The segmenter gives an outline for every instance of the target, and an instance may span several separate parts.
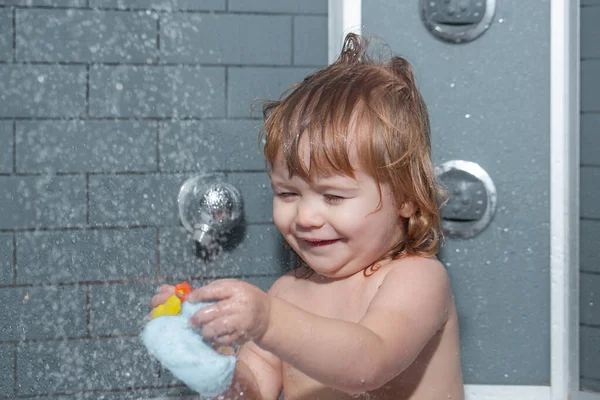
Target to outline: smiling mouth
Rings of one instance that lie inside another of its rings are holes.
[[[311,246],[317,247],[321,247],[333,244],[339,241],[341,239],[335,239],[331,240],[305,240],[305,242],[309,244]]]

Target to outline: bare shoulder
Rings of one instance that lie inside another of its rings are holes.
[[[382,309],[394,309],[408,311],[417,314],[429,313],[441,316],[445,319],[449,307],[453,300],[448,274],[443,265],[436,258],[412,257],[395,260],[386,265],[386,274],[382,275],[378,290],[370,305],[371,310]]]
[[[293,271],[291,271],[277,279],[270,288],[268,292],[270,296],[277,297],[281,297],[283,292],[284,292],[289,288],[295,283],[297,279],[295,276]]]
[[[438,287],[449,286],[449,279],[447,271],[441,262],[435,258],[429,258],[413,256],[391,261],[387,266],[387,272],[383,278],[382,284],[398,287],[409,285],[422,284],[426,284],[431,287]]]

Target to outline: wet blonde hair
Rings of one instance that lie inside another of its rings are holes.
[[[388,61],[374,60],[367,54],[368,40],[353,33],[347,35],[340,55],[334,63],[312,74],[285,92],[279,100],[265,102],[263,106],[263,125],[260,136],[264,141],[263,149],[268,169],[272,168],[277,158],[282,156],[291,176],[297,175],[310,182],[316,174],[339,174],[354,177],[354,169],[351,164],[349,144],[352,139],[360,165],[377,183],[381,194],[381,182],[389,185],[398,209],[409,202],[416,211],[404,221],[405,237],[371,266],[384,259],[414,255],[430,257],[438,252],[441,234],[440,227],[439,201],[442,192],[437,185],[431,160],[430,130],[427,109],[415,83],[409,63],[402,57],[394,56]],[[300,139],[306,137],[310,150],[310,166],[308,171],[299,154]]]

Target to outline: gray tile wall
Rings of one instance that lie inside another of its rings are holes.
[[[148,309],[148,301],[161,282],[175,283],[186,279],[196,286],[218,277],[242,277],[266,290],[291,262],[271,219],[269,184],[258,148],[257,129],[261,122],[251,115],[251,103],[257,99],[278,97],[283,90],[327,62],[327,2],[323,0],[71,0],[0,0],[0,281],[0,301],[4,311],[0,317],[0,399],[38,398],[51,399],[134,399],[190,393],[147,355],[137,337]],[[245,204],[245,224],[235,230],[222,253],[213,261],[198,259],[191,239],[178,221],[176,199],[181,184],[192,174],[217,171],[242,191]]]
[[[583,0],[581,11],[581,131],[580,210],[580,310],[581,330],[580,335],[581,357],[580,368],[582,389],[600,392],[600,331],[600,260],[599,256],[600,242],[600,155],[598,151],[600,147],[600,43],[600,0]]]

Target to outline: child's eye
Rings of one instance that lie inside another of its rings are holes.
[[[278,192],[277,191],[276,196],[283,199],[290,199],[297,195],[296,193],[290,192]]]
[[[327,195],[324,195],[325,200],[330,203],[337,203],[342,201],[343,199],[344,201],[344,197],[333,195],[325,194]]]

